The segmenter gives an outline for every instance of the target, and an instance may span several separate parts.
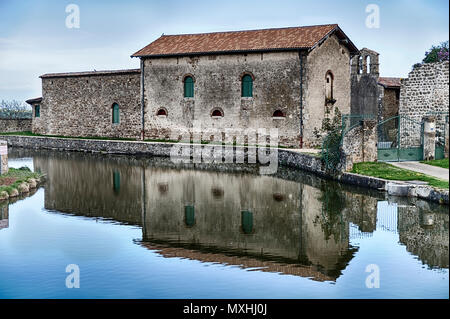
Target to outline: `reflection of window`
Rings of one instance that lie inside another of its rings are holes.
[[[195,211],[194,206],[185,206],[185,222],[186,226],[191,227],[195,225]]]
[[[40,117],[40,105],[36,105],[35,108],[35,117]]]
[[[184,97],[185,97],[189,98],[194,97],[194,81],[192,77],[190,76],[186,76],[184,79]]]
[[[114,171],[113,174],[113,188],[115,192],[119,192],[120,190],[120,173],[118,171]]]
[[[279,202],[284,201],[285,197],[283,194],[279,193],[275,193],[274,192],[273,197],[274,200]]]
[[[213,197],[218,198],[222,198],[224,194],[224,190],[221,188],[217,187],[213,187],[211,190]]]
[[[241,225],[242,229],[245,234],[248,234],[252,233],[253,229],[253,213],[249,211],[242,211],[241,214]]]
[[[118,124],[120,120],[119,119],[119,105],[116,103],[114,103],[112,107],[112,123],[117,124]]]
[[[273,117],[285,117],[284,113],[280,110],[276,110],[273,114]]]
[[[242,77],[242,97],[253,97],[253,80],[251,75],[247,74]]]

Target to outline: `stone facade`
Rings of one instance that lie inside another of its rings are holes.
[[[302,59],[297,51],[239,54],[193,56],[189,57],[143,58],[144,80],[145,124],[145,137],[153,139],[162,139],[192,131],[196,122],[207,128],[222,131],[226,129],[248,129],[252,130],[278,128],[281,145],[299,147],[302,130],[300,126],[300,107],[303,106],[303,147],[317,146],[319,142],[313,134],[314,128],[320,128],[325,113],[326,85],[326,75],[329,70],[333,75],[333,98],[342,113],[348,113],[350,101],[350,53],[346,46],[342,45],[336,36],[331,36],[307,55],[302,53]],[[241,79],[244,74],[250,74],[253,79],[253,97],[241,97]],[[194,77],[194,98],[185,98],[183,94],[183,80],[186,75]],[[220,109],[223,113],[223,117],[211,117],[214,109]],[[285,117],[273,117],[275,110],[280,110]],[[159,109],[166,109],[167,116],[157,115]],[[209,141],[209,135],[202,138]]]
[[[348,49],[340,43],[337,37],[331,36],[318,47],[306,56],[305,74],[303,86],[304,93],[303,114],[303,137],[304,147],[308,148],[320,146],[321,141],[315,137],[313,133],[315,128],[320,129],[325,113],[326,107],[332,108],[337,107],[342,114],[350,114],[350,92],[351,88],[349,71],[350,67],[350,54]],[[327,94],[327,85],[331,84],[332,92]],[[331,74],[331,83],[327,83],[327,74]],[[327,102],[326,98],[331,98]]]
[[[41,76],[43,97],[40,106],[40,116],[36,118],[36,108],[33,106],[33,133],[51,135],[84,137],[88,136],[134,138],[139,138],[141,129],[140,80],[140,70],[122,70],[120,71],[73,73],[45,75]],[[112,123],[112,108],[114,103],[119,104],[119,123]]]
[[[162,139],[192,131],[196,121],[204,128],[211,129],[223,132],[227,129],[239,129],[279,128],[279,134],[285,145],[298,145],[300,130],[299,122],[300,92],[300,70],[298,52],[287,52],[285,53],[263,53],[232,55],[219,55],[188,57],[173,57],[153,59],[144,59],[145,114],[145,137],[153,139]],[[245,72],[254,76],[253,97],[241,97],[241,77]],[[194,79],[194,98],[185,98],[183,91],[183,80],[186,75],[192,75]],[[286,117],[280,119],[273,119],[272,114],[277,110],[281,110]],[[222,110],[223,117],[213,117],[211,112],[216,109]],[[167,111],[167,116],[158,116],[157,111],[163,107]],[[209,141],[209,135],[202,138]]]
[[[31,131],[32,127],[32,120],[30,119],[0,119],[0,132],[4,133],[9,132],[18,132]]]

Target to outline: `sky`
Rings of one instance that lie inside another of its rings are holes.
[[[447,0],[316,0],[312,1],[292,0],[229,0],[225,1],[183,0],[149,0],[145,1],[133,0],[122,1],[112,0],[73,0],[65,1],[0,0],[0,100],[23,100],[41,96],[41,81],[39,76],[46,73],[139,68],[139,60],[129,56],[164,34],[178,34],[241,30],[338,23],[341,28],[359,49],[366,47],[380,53],[380,76],[407,77],[412,65],[422,60],[425,52],[431,47],[449,39],[449,5]],[[66,7],[73,3],[79,7],[79,28],[67,28],[66,19],[72,12],[66,12]],[[379,25],[369,28],[365,22],[374,11],[365,12],[371,3],[379,7]]]

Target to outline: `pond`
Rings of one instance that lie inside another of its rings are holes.
[[[281,168],[272,176],[260,176],[256,167],[243,165],[222,166],[185,164],[178,167],[168,159],[17,149],[9,149],[9,167],[26,166],[46,174],[46,183],[29,196],[0,203],[0,298],[232,298],[449,298],[449,222],[448,207],[420,200],[386,197],[385,193],[342,185],[304,172]],[[66,280],[72,273],[67,265],[75,265],[79,271],[79,288],[67,288]]]

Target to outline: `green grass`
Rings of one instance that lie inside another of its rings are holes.
[[[449,169],[449,160],[447,157],[446,159],[434,160],[424,161],[422,161],[420,162],[426,164],[443,168]]]
[[[449,182],[435,178],[431,176],[400,168],[394,166],[390,164],[381,162],[365,162],[363,163],[358,163],[354,164],[352,171],[354,173],[381,178],[389,180],[408,181],[421,181],[428,182],[430,186],[437,187],[435,188],[449,189]]]
[[[27,167],[22,167],[18,169],[13,168],[9,168],[9,169],[8,173],[1,175],[0,178],[0,192],[5,191],[9,193],[10,195],[13,190],[13,189],[17,189],[19,185],[23,182],[26,182],[29,178],[33,178],[37,179],[42,177],[44,175],[42,174],[37,172],[33,172]],[[5,180],[6,179],[12,179],[15,181],[11,184],[9,185],[1,185],[2,183],[1,182]]]

